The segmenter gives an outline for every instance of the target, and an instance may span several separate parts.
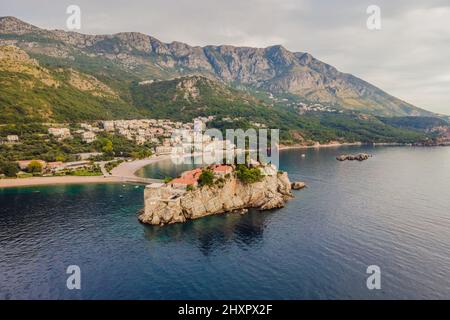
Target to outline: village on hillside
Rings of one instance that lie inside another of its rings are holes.
[[[20,159],[7,162],[0,160],[0,178],[11,177],[25,178],[35,176],[62,176],[66,175],[87,176],[107,176],[111,174],[111,170],[122,162],[176,153],[180,156],[198,152],[202,153],[206,150],[228,149],[236,147],[230,142],[211,137],[204,133],[208,122],[214,119],[214,115],[209,117],[199,117],[188,123],[179,122],[163,119],[144,119],[95,121],[90,123],[66,124],[46,123],[47,133],[38,135],[44,141],[51,141],[65,145],[79,141],[84,148],[99,145],[100,150],[96,151],[75,153],[70,155],[71,161],[67,161],[67,157],[55,157],[49,161],[39,157]],[[0,147],[6,147],[10,149],[21,149],[22,137],[18,135],[8,135],[0,140]],[[116,149],[112,141],[116,137],[127,149],[139,148],[140,152],[125,153]],[[184,136],[178,136],[174,133],[178,130],[184,133]]]

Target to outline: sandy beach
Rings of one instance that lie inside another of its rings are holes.
[[[170,159],[170,154],[168,155],[160,155],[156,156],[146,159],[124,162],[111,170],[111,175],[117,177],[135,177],[135,173],[141,168],[154,163],[165,160]]]
[[[0,179],[0,188],[17,187],[64,184],[77,184],[100,183],[126,183],[126,178],[136,179],[135,172],[141,168],[150,164],[165,160],[170,159],[170,155],[159,155],[161,156],[156,156],[146,159],[124,162],[112,170],[111,175],[107,176],[69,176],[47,177],[18,178],[12,179]]]

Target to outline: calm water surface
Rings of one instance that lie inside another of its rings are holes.
[[[310,188],[295,192],[295,198],[283,209],[266,212],[253,211],[244,216],[231,214],[204,218],[179,225],[160,227],[146,226],[138,223],[136,213],[143,205],[143,188],[130,185],[85,185],[0,189],[0,299],[30,298],[35,299],[257,299],[450,298],[450,148],[409,148],[393,147],[363,148],[349,147],[337,149],[307,150],[290,150],[282,153],[281,167],[288,171],[291,179],[305,181]],[[141,175],[160,177],[173,175],[186,168],[177,168],[168,161],[143,169]],[[82,289],[71,291],[66,288],[66,269],[68,265],[79,265],[82,273]],[[382,289],[370,291],[366,287],[366,268],[370,265],[379,265],[382,275]],[[366,162],[338,162],[334,158],[338,153],[369,151],[375,156]]]

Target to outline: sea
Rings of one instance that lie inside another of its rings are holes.
[[[369,147],[350,146],[334,148],[284,150],[280,154],[280,169],[287,171],[291,181],[304,181],[308,188],[293,192],[295,197],[281,209],[266,211],[251,210],[246,214],[224,214],[162,227],[138,223],[137,214],[143,206],[143,186],[124,184],[55,185],[0,189],[0,299],[450,299],[450,147]],[[177,165],[168,160],[141,169],[138,175],[157,178],[177,175],[191,166]],[[338,154],[366,152],[374,156],[363,162],[339,162],[335,158]],[[77,271],[79,289],[70,286],[74,265]]]

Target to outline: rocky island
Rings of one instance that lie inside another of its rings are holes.
[[[293,197],[291,191],[291,183],[286,172],[279,171],[272,165],[265,165],[255,162],[252,166],[242,165],[213,165],[184,172],[180,177],[167,183],[159,183],[148,185],[145,190],[144,195],[145,207],[138,217],[141,222],[154,225],[161,225],[184,222],[191,219],[195,219],[210,215],[231,212],[245,212],[249,208],[256,208],[263,210],[283,207],[286,201]]]
[[[341,155],[337,157],[336,156],[336,160],[341,161],[363,161],[368,160],[371,156],[371,155],[364,153],[360,153],[358,154],[353,155],[351,154]]]

